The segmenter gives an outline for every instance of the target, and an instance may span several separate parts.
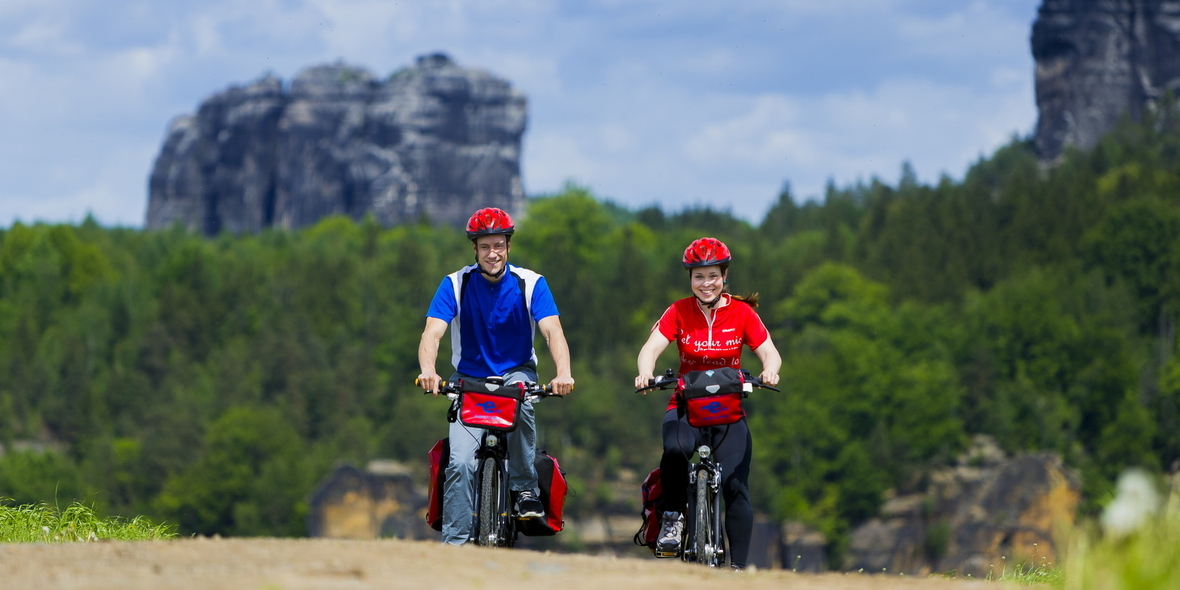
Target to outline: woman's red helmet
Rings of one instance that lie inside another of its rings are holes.
[[[514,223],[508,213],[498,208],[485,208],[479,210],[472,215],[467,223],[466,230],[467,237],[471,240],[487,235],[499,235],[512,236],[514,232]]]
[[[704,266],[721,265],[729,263],[731,259],[731,252],[724,243],[714,238],[704,237],[694,241],[686,248],[682,261],[686,269],[690,269]]]

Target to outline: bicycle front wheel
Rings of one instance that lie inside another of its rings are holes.
[[[495,547],[498,541],[499,526],[500,472],[495,458],[489,457],[484,460],[481,470],[481,490],[478,517],[479,523],[478,530],[478,544],[483,546]]]
[[[703,469],[696,473],[696,484],[695,523],[693,539],[694,558],[698,563],[709,566],[713,565],[714,553],[711,541],[715,525],[712,521],[712,502],[710,497],[710,473]]]

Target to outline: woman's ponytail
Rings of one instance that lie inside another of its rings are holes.
[[[748,304],[752,307],[758,307],[759,294],[756,292],[751,293],[747,293],[740,296],[732,295],[731,296],[734,300],[741,301]]]

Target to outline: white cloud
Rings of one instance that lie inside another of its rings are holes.
[[[6,43],[8,47],[24,51],[57,56],[77,56],[83,54],[84,48],[81,44],[69,37],[66,30],[66,23],[56,19],[42,18],[30,23],[25,24],[16,34],[10,37]]]

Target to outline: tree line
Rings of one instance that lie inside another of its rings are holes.
[[[1051,167],[1039,162],[1028,139],[1017,139],[972,165],[963,179],[921,184],[907,165],[895,185],[877,179],[844,187],[829,184],[822,198],[800,202],[787,187],[757,225],[707,207],[674,212],[620,207],[576,186],[530,201],[512,243],[511,261],[547,275],[575,358],[576,393],[539,411],[540,446],[560,456],[580,494],[570,509],[586,511],[611,500],[605,482],[624,469],[643,474],[658,463],[661,402],[631,392],[636,352],[665,306],[689,293],[679,257],[688,242],[705,234],[724,240],[735,253],[728,283],[735,292],[760,291],[760,312],[783,355],[783,393],[756,392],[749,401],[755,453],[752,489],[757,509],[777,517],[803,520],[825,532],[838,556],[851,527],[876,514],[886,490],[918,491],[931,469],[953,461],[973,434],[991,434],[1007,451],[1054,449],[1083,475],[1088,510],[1109,491],[1113,478],[1128,464],[1160,471],[1180,468],[1180,364],[1174,356],[1180,293],[1180,114],[1168,103],[1139,123],[1127,121],[1092,150],[1070,152]],[[90,220],[77,225],[15,225],[0,231],[0,444],[0,494],[16,503],[84,500],[106,514],[145,515],[177,524],[183,534],[298,535],[305,531],[306,495],[334,462],[392,458],[419,466],[432,441],[445,435],[444,404],[415,392],[416,349],[429,299],[443,276],[473,259],[463,233],[423,223],[383,228],[371,221],[331,217],[304,231],[206,238],[178,227],[163,231],[105,228]],[[675,367],[671,350],[657,366]],[[542,379],[553,374],[542,358]]]

